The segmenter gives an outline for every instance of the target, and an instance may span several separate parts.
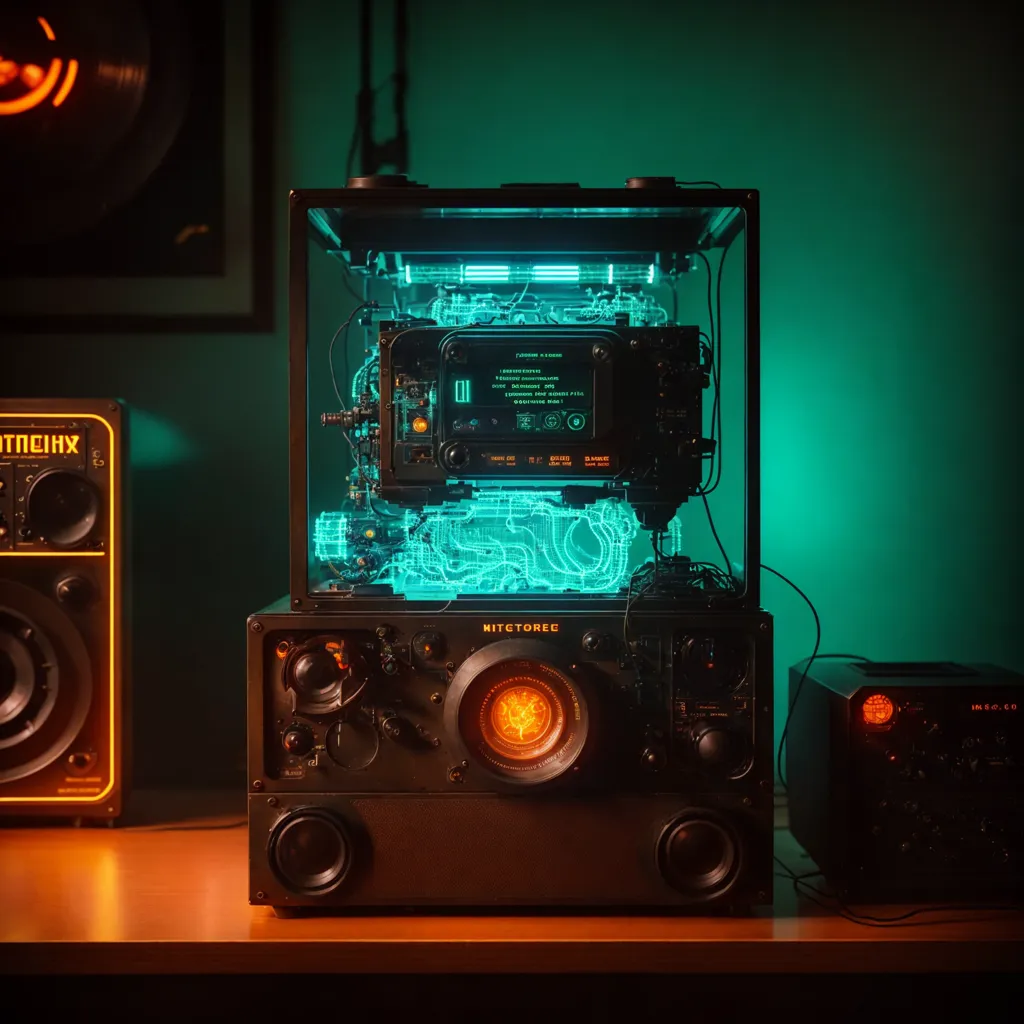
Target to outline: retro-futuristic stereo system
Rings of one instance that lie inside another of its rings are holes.
[[[559,609],[526,621],[473,612],[454,616],[419,612],[291,614],[284,608],[249,619],[251,899],[278,907],[519,906],[747,907],[771,901],[773,821],[771,675],[771,618],[761,613],[637,614],[630,627],[637,643],[623,643],[621,616]]]
[[[0,814],[114,818],[119,814],[125,789],[124,545],[123,448],[122,412],[117,402],[89,400],[4,400],[0,400]]]
[[[286,601],[249,619],[250,900],[273,908],[586,907],[736,911],[772,900],[772,621],[758,608],[757,421],[757,194],[679,189],[671,179],[633,179],[625,190],[533,185],[470,191],[434,190],[398,178],[353,180],[347,189],[291,195],[291,591]],[[734,243],[740,289],[730,288],[730,383],[739,402],[721,403],[722,332],[707,320],[710,266]],[[742,506],[720,532],[710,529],[706,498],[720,483]],[[726,465],[717,458],[724,433],[737,457]]]

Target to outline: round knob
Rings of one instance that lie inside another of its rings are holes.
[[[424,661],[435,661],[444,656],[446,644],[443,637],[440,633],[432,631],[425,631],[416,634],[412,641],[412,648],[416,657]]]
[[[385,716],[381,722],[381,727],[382,731],[387,738],[397,741],[403,738],[404,731],[401,719],[393,714]]]
[[[657,855],[660,870],[668,883],[694,901],[705,901],[721,896],[731,887],[739,872],[740,848],[735,836],[725,824],[709,817],[695,816],[678,819],[666,827],[659,840]]]
[[[89,479],[81,474],[65,470],[50,469],[40,473],[33,481],[26,496],[26,518],[36,535],[44,538],[55,547],[67,548],[74,547],[84,542],[94,530],[100,515],[101,503],[98,489]]]
[[[467,466],[470,460],[470,454],[468,449],[465,445],[459,444],[453,444],[444,451],[443,457],[443,461],[446,467],[453,470],[458,470]]]
[[[69,576],[60,580],[56,586],[56,593],[59,600],[73,607],[81,608],[89,604],[95,596],[95,589],[89,580],[80,576]]]
[[[666,759],[664,751],[657,747],[649,746],[642,751],[641,758],[642,767],[650,771],[657,771],[664,767]]]
[[[719,773],[730,774],[742,767],[746,759],[746,747],[742,737],[725,726],[713,723],[702,723],[697,726],[693,733],[693,743],[696,756],[706,769]]]
[[[581,645],[584,650],[590,653],[594,653],[600,650],[604,644],[604,636],[598,631],[594,630],[590,630],[583,636]]]
[[[303,756],[311,751],[315,742],[313,732],[308,726],[301,724],[293,724],[283,734],[282,741],[285,751],[295,756]]]

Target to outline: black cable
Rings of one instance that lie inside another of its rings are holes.
[[[762,563],[759,568],[774,575],[790,586],[807,604],[811,611],[815,621],[816,637],[813,651],[804,668],[790,703],[777,750],[776,765],[778,777],[784,790],[788,789],[782,768],[782,753],[788,734],[788,730],[792,715],[808,673],[810,666],[817,657],[821,639],[821,628],[820,619],[815,607],[806,594],[794,583],[781,573]]]
[[[698,251],[696,254],[704,263],[707,271],[707,305],[709,317],[709,331],[710,343],[713,354],[716,346],[716,338],[715,321],[713,301],[713,285],[714,277],[709,260],[703,252]]]
[[[347,331],[355,315],[363,308],[376,308],[378,303],[371,301],[362,303],[353,309],[346,320],[340,325],[333,335],[329,345],[328,357],[331,383],[338,402],[339,409],[344,409],[347,404],[342,400],[335,373],[333,361],[333,350],[338,337],[345,331],[347,346]]]
[[[721,457],[722,439],[722,408],[720,383],[722,379],[723,329],[721,296],[723,269],[726,258],[736,236],[734,235],[729,241],[724,248],[718,265],[716,277],[716,314],[715,321],[717,328],[717,350],[713,354],[717,359],[716,372],[719,385],[716,389],[716,395],[712,413],[713,422],[717,417],[718,452],[715,479],[706,493],[710,493],[717,489],[721,480],[723,462]]]
[[[705,507],[708,520],[712,533],[724,560],[724,570],[727,576],[731,577],[732,573],[731,564],[728,558],[726,551],[717,531],[706,495],[701,491],[701,496]]]
[[[929,920],[917,922],[913,919],[926,915],[941,913],[951,914],[975,912],[1010,913],[1024,914],[1024,906],[1016,904],[969,904],[938,904],[918,907],[900,913],[885,917],[857,912],[836,894],[825,892],[806,881],[822,872],[796,873],[778,857],[774,856],[774,860],[783,870],[785,878],[793,883],[794,891],[823,909],[853,923],[870,927],[896,927],[910,924],[921,925],[956,923],[947,920],[943,921]],[[824,900],[834,900],[834,905],[824,902]]]
[[[715,363],[713,351],[710,346],[710,337],[702,331],[698,333],[703,343],[703,348],[707,351],[715,393],[714,404],[712,410],[710,440],[712,444],[710,457],[709,482],[714,475],[718,450],[718,442],[716,438],[716,424],[715,411],[718,406],[720,393],[720,382]],[[710,494],[715,488],[709,488],[702,482],[700,494]]]
[[[677,181],[676,185],[689,187],[710,186],[718,189],[722,189],[722,186],[716,182],[712,181]]]
[[[709,344],[712,369],[715,374],[717,348],[716,341],[716,321],[713,300],[713,288],[714,276],[709,260],[703,252],[698,251],[696,255],[703,261],[707,272],[707,303],[709,322],[709,332],[706,336]],[[720,426],[720,388],[716,385],[715,397],[712,405],[710,439],[715,443],[717,429],[716,424]],[[720,467],[720,460],[713,459],[709,472],[708,479],[705,483],[702,476],[701,493],[710,493],[715,488],[711,486],[716,467]],[[716,445],[716,451],[720,444],[720,438]],[[720,375],[716,379],[720,382]]]

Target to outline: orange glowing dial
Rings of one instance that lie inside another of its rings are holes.
[[[518,764],[544,758],[562,741],[566,727],[565,707],[556,692],[542,680],[529,674],[509,676],[492,686],[484,696],[480,706],[479,723],[483,740],[494,755]]]
[[[40,105],[53,93],[52,104],[58,108],[67,97],[75,82],[79,67],[77,59],[68,59],[65,76],[61,84],[57,87],[64,65],[63,60],[55,56],[51,58],[46,69],[34,63],[20,63],[12,56],[3,52],[0,39],[0,88],[20,84],[25,90],[8,98],[6,92],[0,100],[0,116],[8,116],[26,112]],[[43,17],[37,17],[37,21],[42,32],[50,43],[55,42],[55,34],[49,22]]]
[[[526,686],[507,689],[495,700],[491,712],[492,723],[496,732],[509,742],[516,744],[531,744],[544,734],[551,718],[551,707],[549,701],[536,689]]]
[[[884,725],[892,719],[895,709],[892,701],[883,694],[875,694],[867,697],[862,706],[862,716],[864,723],[872,725]]]

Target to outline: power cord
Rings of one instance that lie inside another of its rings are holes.
[[[338,402],[339,409],[344,409],[346,404],[341,397],[333,362],[333,352],[335,344],[339,337],[344,334],[346,339],[344,344],[347,345],[347,333],[352,321],[357,313],[364,308],[377,309],[380,305],[375,301],[364,301],[353,309],[346,320],[338,327],[331,339],[328,351],[328,358],[331,383]]]
[[[925,915],[940,914],[960,914],[972,912],[1011,913],[1024,914],[1024,906],[1013,904],[940,904],[915,908],[901,913],[886,917],[861,913],[851,908],[838,894],[825,892],[810,883],[808,879],[821,874],[820,872],[796,873],[778,857],[774,856],[774,860],[783,870],[784,874],[775,874],[792,882],[795,892],[825,910],[853,923],[870,927],[901,927],[923,925],[958,923],[958,919],[914,920]]]
[[[776,761],[776,769],[783,791],[787,790],[782,764],[783,751],[787,740],[789,727],[793,713],[812,663],[816,660],[831,658],[869,662],[868,658],[858,655],[838,653],[819,654],[821,638],[821,625],[818,613],[814,605],[804,591],[785,575],[762,563],[759,568],[774,575],[791,587],[807,604],[814,618],[816,635],[813,651],[807,660],[788,708],[787,714],[777,750]]]

